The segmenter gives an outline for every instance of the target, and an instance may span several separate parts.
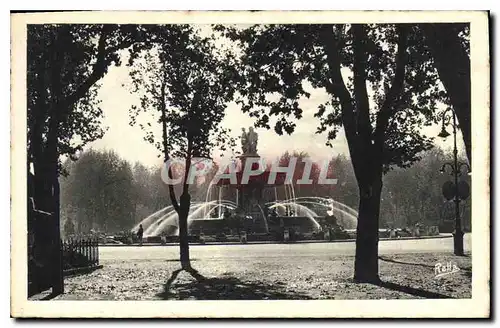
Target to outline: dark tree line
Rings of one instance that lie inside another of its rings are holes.
[[[70,227],[72,222],[74,233],[87,234],[93,231],[103,231],[114,233],[124,230],[129,230],[135,221],[135,204],[139,201],[137,195],[140,189],[140,184],[135,178],[130,164],[119,158],[117,154],[110,151],[100,152],[90,150],[82,153],[78,161],[64,163],[69,175],[61,179],[61,210],[62,220],[65,221],[64,227]],[[66,234],[72,232],[64,230]]]

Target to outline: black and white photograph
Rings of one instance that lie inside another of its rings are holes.
[[[11,176],[12,182],[11,316],[20,317],[490,317],[490,163],[490,100],[489,18],[487,12],[380,12],[137,12],[119,13],[91,12],[25,13],[11,14],[12,28]],[[371,301],[355,307],[347,305],[352,301]]]

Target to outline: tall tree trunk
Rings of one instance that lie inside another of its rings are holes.
[[[52,97],[50,104],[50,116],[48,133],[44,156],[44,160],[46,164],[46,169],[44,173],[46,177],[50,191],[49,195],[49,207],[52,214],[53,248],[53,291],[56,295],[64,293],[64,283],[62,271],[62,256],[60,226],[60,196],[58,176],[59,174],[59,146],[58,144],[61,124],[64,120],[64,111],[67,110],[62,101],[62,87],[60,78],[64,62],[65,55],[64,50],[59,47],[67,40],[65,32],[55,37],[51,46],[52,56],[51,61],[50,74]]]
[[[378,176],[373,183],[360,185],[360,195],[356,242],[355,268],[354,279],[358,282],[366,282],[375,283],[379,281],[378,268],[378,246],[379,234],[378,236],[379,222],[380,206],[382,183],[381,176]]]
[[[58,161],[57,132],[58,130],[55,124],[51,124],[48,135],[46,149],[44,159],[45,165],[45,169],[42,174],[45,181],[45,197],[44,205],[51,214],[52,214],[50,231],[51,230],[53,252],[52,255],[52,265],[53,291],[56,295],[64,293],[62,269],[62,257],[60,229],[60,194],[58,176]]]
[[[179,210],[178,214],[179,220],[179,236],[180,254],[181,268],[187,270],[191,269],[189,250],[188,231],[188,218],[190,207],[190,196],[188,192],[183,192],[180,198]]]
[[[65,293],[64,292],[63,261],[62,256],[62,244],[60,228],[60,187],[57,175],[57,172],[53,178],[53,191],[54,189],[53,200],[54,207],[53,212],[54,232],[55,247],[54,254],[54,283],[53,287],[52,292],[57,295]]]
[[[438,72],[441,81],[446,89],[455,113],[458,119],[464,142],[469,163],[471,165],[471,91],[470,68],[470,59],[459,38],[456,24],[422,24],[422,28],[427,44],[434,59],[435,66]]]

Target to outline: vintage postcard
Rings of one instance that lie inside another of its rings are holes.
[[[490,316],[490,142],[489,17],[487,12],[373,11],[315,12],[98,12],[19,13],[11,15],[11,126],[12,182],[11,315],[15,317],[228,318],[486,318]]]

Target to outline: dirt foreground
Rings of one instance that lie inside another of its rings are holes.
[[[235,299],[383,299],[418,298],[471,298],[472,267],[470,254],[464,257],[458,257],[448,253],[424,253],[381,256],[379,262],[381,285],[359,284],[352,281],[354,261],[353,256],[336,256],[329,259],[311,259],[303,257],[291,258],[262,258],[249,261],[223,260],[193,260],[192,265],[203,278],[198,280],[186,272],[177,272],[180,266],[178,261],[152,260],[137,260],[133,261],[111,260],[102,262],[104,267],[89,274],[65,278],[65,294],[58,296],[54,300],[131,300],[196,299],[200,300]],[[437,272],[435,266],[438,262],[441,266],[441,271]],[[435,273],[444,273],[439,277]]]

